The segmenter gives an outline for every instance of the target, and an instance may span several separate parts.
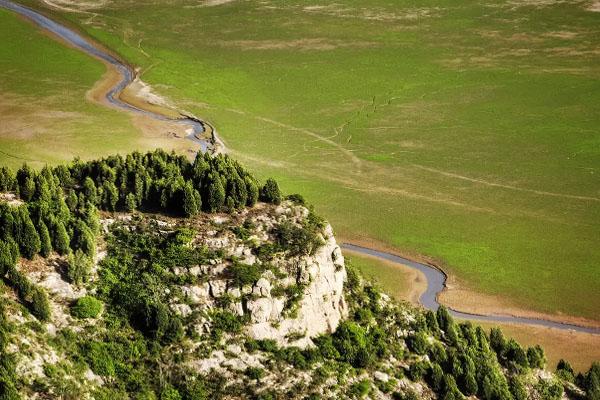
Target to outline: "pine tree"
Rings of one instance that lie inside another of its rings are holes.
[[[255,204],[258,200],[259,195],[259,191],[258,186],[254,179],[248,176],[244,178],[247,192],[247,197],[246,206],[251,207],[255,205]]]
[[[510,391],[514,399],[515,400],[527,400],[528,396],[527,392],[521,380],[518,376],[513,376],[510,380],[509,385]]]
[[[183,207],[184,215],[188,217],[195,215],[199,212],[201,205],[201,201],[200,196],[196,189],[193,188],[191,182],[187,182],[183,188]]]
[[[265,184],[262,188],[260,192],[260,197],[261,201],[268,203],[276,204],[277,205],[281,203],[282,198],[280,190],[277,183],[273,178],[268,178]]]
[[[17,172],[16,176],[18,184],[19,196],[25,201],[29,201],[33,196],[35,192],[35,183],[33,177],[34,173],[32,169],[25,163]]]
[[[84,221],[90,229],[95,236],[100,232],[100,227],[101,227],[96,207],[93,205],[88,203],[85,212]]]
[[[116,211],[116,205],[118,201],[119,197],[118,191],[115,185],[110,181],[105,181],[103,185],[103,190],[104,198],[102,203],[104,208],[109,211]]]
[[[39,233],[41,242],[41,246],[40,253],[43,257],[48,257],[52,251],[51,238],[47,227],[44,222],[40,222],[39,227]]]
[[[60,255],[64,255],[69,253],[70,249],[70,239],[64,225],[61,221],[56,221],[55,226],[53,240],[54,238],[54,248]]]
[[[14,260],[8,243],[4,241],[0,241],[0,279],[5,276],[9,269],[14,266]]]
[[[87,281],[91,270],[92,264],[91,260],[82,250],[77,250],[74,254],[70,252],[67,262],[67,269],[66,274],[69,281],[70,282],[76,285],[81,285]]]
[[[28,259],[32,259],[35,254],[39,253],[41,246],[40,238],[30,217],[26,207],[24,206],[19,208],[20,230],[19,245],[21,254]]]
[[[4,167],[0,167],[0,192],[6,192],[14,190],[16,179],[13,174],[12,170],[7,167],[3,166]]]
[[[125,209],[130,212],[134,211],[136,209],[137,205],[136,196],[132,193],[128,193],[125,199]]]
[[[45,291],[41,287],[34,286],[31,294],[32,300],[30,306],[30,310],[33,315],[41,321],[47,321],[50,319],[51,313],[47,295]]]
[[[78,220],[74,227],[72,242],[73,248],[77,250],[81,250],[85,255],[91,258],[95,256],[96,251],[96,247],[95,238],[92,232],[82,220]]]
[[[207,211],[212,212],[219,211],[223,207],[225,200],[225,191],[223,187],[219,178],[215,178],[211,175],[209,176],[209,180],[207,192],[207,198],[206,207]]]

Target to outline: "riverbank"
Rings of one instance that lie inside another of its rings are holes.
[[[458,318],[481,321],[539,326],[555,329],[600,335],[600,327],[593,321],[584,320],[589,324],[583,324],[581,319],[567,318],[560,319],[556,316],[550,316],[538,313],[532,313],[514,314],[515,309],[493,309],[491,313],[476,312],[471,308],[465,307],[460,303],[454,306],[446,304],[441,301],[442,296],[448,289],[448,275],[438,266],[432,263],[417,262],[400,256],[389,251],[383,251],[370,247],[347,243],[342,244],[343,249],[366,255],[412,268],[422,272],[427,280],[427,287],[419,299],[419,304],[428,309],[435,310],[442,304],[448,307],[452,315]],[[471,299],[470,306],[477,300]]]
[[[216,138],[216,133],[210,125],[194,116],[189,116],[173,107],[168,107],[164,101],[148,101],[149,94],[160,100],[159,96],[147,92],[145,96],[140,96],[141,90],[150,88],[139,80],[135,70],[103,47],[69,28],[56,22],[39,12],[7,0],[0,0],[0,6],[16,13],[35,24],[45,32],[67,45],[78,49],[102,62],[107,67],[107,71],[88,93],[88,98],[108,106],[114,107],[161,122],[166,122],[175,126],[188,126],[183,136],[173,132],[171,137],[184,137],[197,143],[201,146],[201,151],[222,152],[222,142]],[[139,128],[148,124],[138,124]]]

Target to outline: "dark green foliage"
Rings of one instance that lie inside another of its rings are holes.
[[[110,181],[105,181],[102,186],[101,190],[102,196],[101,204],[102,208],[111,211],[115,211],[119,196],[118,190],[116,186]]]
[[[131,212],[135,210],[137,206],[137,202],[136,197],[133,193],[130,193],[126,195],[125,204],[125,210]]]
[[[511,378],[509,383],[510,391],[514,399],[515,400],[527,400],[528,397],[527,392],[523,383],[519,377],[515,376]]]
[[[45,291],[41,288],[34,285],[31,290],[31,295],[30,312],[37,318],[41,321],[48,321],[51,315],[51,313],[47,295]]]
[[[250,379],[258,381],[264,376],[264,369],[261,368],[249,367],[245,370],[245,375]]]
[[[290,201],[298,205],[306,205],[306,202],[304,198],[301,194],[290,194],[285,197],[285,199]]]
[[[233,284],[240,287],[248,285],[253,285],[261,277],[262,270],[257,264],[249,265],[236,262],[227,269],[231,277]]]
[[[247,193],[247,197],[246,206],[251,207],[255,205],[258,200],[259,196],[259,190],[258,185],[254,178],[249,176],[245,176],[245,182]]]
[[[557,375],[562,379],[568,382],[574,382],[575,376],[574,371],[572,367],[569,362],[563,359],[560,359],[557,365],[556,370]]]
[[[19,298],[34,316],[40,320],[45,321],[49,320],[51,313],[46,292],[43,289],[31,284],[25,275],[20,272],[13,267],[10,267],[8,275],[8,280]]]
[[[222,209],[225,202],[225,190],[219,178],[216,178],[211,175],[209,175],[206,194],[207,201],[203,203],[206,204],[205,209],[210,212],[218,211]]]
[[[407,339],[407,343],[410,349],[416,353],[416,354],[423,355],[427,353],[430,346],[425,332],[418,332],[411,336]]]
[[[71,309],[71,313],[74,317],[82,319],[91,318],[95,318],[99,315],[103,308],[102,302],[91,296],[85,296],[78,299],[72,307]]]
[[[97,190],[96,186],[94,182],[90,177],[86,177],[84,180],[83,185],[83,193],[85,197],[86,201],[87,201],[94,205],[98,203],[98,197]]]
[[[503,357],[506,349],[507,344],[503,334],[500,328],[492,328],[490,332],[490,346],[496,353],[499,357]]]
[[[229,333],[233,334],[238,333],[241,331],[243,324],[239,317],[227,311],[217,311],[211,314],[212,324],[212,331],[211,333],[214,339],[220,339],[223,333]]]
[[[341,360],[347,362],[357,368],[363,368],[370,364],[373,355],[370,351],[370,344],[365,329],[353,322],[345,321],[340,324],[333,335],[333,343],[339,354]]]
[[[353,398],[361,399],[367,396],[371,390],[371,384],[369,380],[365,379],[351,385],[348,392],[348,395]]]
[[[66,276],[68,281],[76,285],[80,285],[87,282],[91,269],[92,265],[92,261],[82,250],[78,250],[74,253],[69,254],[67,261],[66,272]]]
[[[7,192],[12,191],[16,189],[16,178],[12,171],[8,168],[3,165],[0,169],[0,192]]]
[[[504,364],[510,364],[518,371],[524,368],[528,368],[529,366],[528,356],[521,346],[513,339],[510,339],[506,344],[503,356],[504,356],[505,360]]]
[[[19,219],[16,237],[20,249],[20,253],[25,257],[31,259],[35,254],[39,253],[41,246],[40,238],[30,218],[28,210],[24,205],[19,208]]]
[[[464,397],[458,388],[455,380],[452,375],[446,374],[443,380],[442,387],[443,399],[447,400],[452,399],[460,399],[464,398]]]
[[[168,385],[161,391],[160,400],[182,400],[182,398],[178,390],[171,385]]]
[[[562,398],[563,393],[563,389],[562,385],[558,382],[541,379],[534,387],[539,394],[540,398],[546,400],[557,400]]]
[[[78,220],[74,225],[73,230],[73,234],[71,246],[73,250],[81,250],[87,257],[92,258],[95,256],[96,248],[95,237],[92,231],[82,220]]]
[[[399,392],[394,392],[392,395],[393,400],[419,400],[419,396],[412,390],[411,389],[407,389],[407,390],[401,393]]]
[[[281,203],[282,197],[279,187],[277,183],[273,178],[269,178],[261,189],[260,192],[260,200],[269,203],[275,204],[277,205]]]
[[[47,226],[42,221],[39,225],[39,233],[41,245],[40,251],[40,255],[44,257],[48,257],[52,251],[52,245],[50,235]]]
[[[89,342],[84,345],[84,351],[88,364],[94,373],[103,376],[114,376],[116,373],[116,367],[113,359],[111,350],[109,344],[98,342]]]
[[[16,258],[12,253],[11,248],[9,243],[4,241],[0,241],[0,278],[5,276],[8,271],[14,266],[16,262]]]
[[[586,400],[600,400],[600,363],[594,362],[585,376],[582,383],[583,388],[586,393]]]
[[[277,226],[274,232],[277,244],[280,248],[288,251],[292,256],[297,255],[302,255],[313,254],[316,249],[323,244],[322,240],[319,236],[320,227],[318,225],[307,222],[301,226],[299,226],[289,221],[285,221]]]
[[[544,368],[546,361],[544,352],[542,348],[538,345],[527,349],[527,357],[529,365],[533,368],[538,368],[540,369]]]
[[[35,183],[33,178],[34,174],[33,170],[25,163],[17,172],[16,177],[18,185],[19,192],[19,196],[25,201],[30,201],[35,193]]]
[[[70,239],[65,227],[63,223],[59,221],[55,221],[54,242],[54,247],[57,252],[61,255],[67,254],[70,250]]]
[[[4,300],[0,298],[0,400],[21,400],[16,387],[17,379],[15,371],[15,362],[14,355],[6,353],[6,347],[8,343],[8,337],[10,329],[8,321],[5,314]]]
[[[408,371],[408,376],[410,379],[414,381],[418,381],[422,379],[426,374],[429,368],[430,367],[428,363],[422,361],[418,361],[411,364]]]
[[[201,200],[200,195],[196,189],[194,189],[190,182],[189,182],[184,185],[183,190],[182,200],[183,214],[188,217],[195,215],[200,211],[201,205]]]
[[[433,363],[431,366],[428,377],[428,382],[430,386],[435,392],[440,393],[443,388],[443,383],[444,373],[441,367],[438,363]]]

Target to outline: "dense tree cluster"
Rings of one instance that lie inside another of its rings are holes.
[[[183,156],[158,150],[144,154],[137,152],[124,156],[116,155],[104,159],[84,162],[77,159],[69,164],[34,170],[26,164],[14,173],[6,167],[0,168],[0,192],[13,193],[23,202],[17,206],[0,201],[0,277],[7,277],[25,302],[38,316],[48,318],[44,304],[45,293],[28,282],[14,267],[19,256],[31,259],[37,254],[47,257],[54,251],[67,257],[64,274],[72,284],[81,285],[87,281],[95,251],[95,238],[100,228],[97,209],[108,211],[131,211],[138,209],[159,211],[176,215],[191,216],[203,210],[208,212],[231,211],[254,205],[261,194],[261,200],[279,204],[282,196],[276,182],[270,178],[261,189],[256,179],[234,160],[226,156],[198,155],[192,164]],[[160,319],[162,314],[158,308],[151,319]]]

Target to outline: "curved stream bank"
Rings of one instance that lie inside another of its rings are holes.
[[[371,256],[384,260],[408,266],[421,272],[425,275],[427,282],[427,286],[426,290],[420,297],[419,302],[424,308],[435,311],[441,306],[438,300],[439,294],[445,289],[447,276],[440,270],[430,265],[417,262],[389,253],[351,244],[344,243],[340,247],[354,252]],[[534,325],[564,330],[570,330],[585,333],[600,334],[600,328],[588,327],[572,324],[553,321],[542,319],[522,317],[506,315],[488,315],[468,313],[448,308],[451,315],[457,318],[464,319],[490,322],[511,323],[526,325]]]
[[[106,98],[108,102],[116,107],[132,112],[149,116],[157,120],[170,122],[189,126],[191,129],[187,138],[199,144],[203,153],[206,151],[212,143],[210,140],[200,139],[200,135],[205,132],[205,123],[196,118],[184,115],[180,118],[172,118],[150,111],[139,108],[123,101],[119,98],[119,94],[129,85],[134,81],[136,75],[133,69],[115,57],[99,48],[96,47],[82,36],[76,32],[31,9],[7,0],[0,0],[0,7],[10,10],[26,18],[43,29],[47,30],[78,49],[113,66],[117,71],[121,77],[120,81],[106,93]]]

